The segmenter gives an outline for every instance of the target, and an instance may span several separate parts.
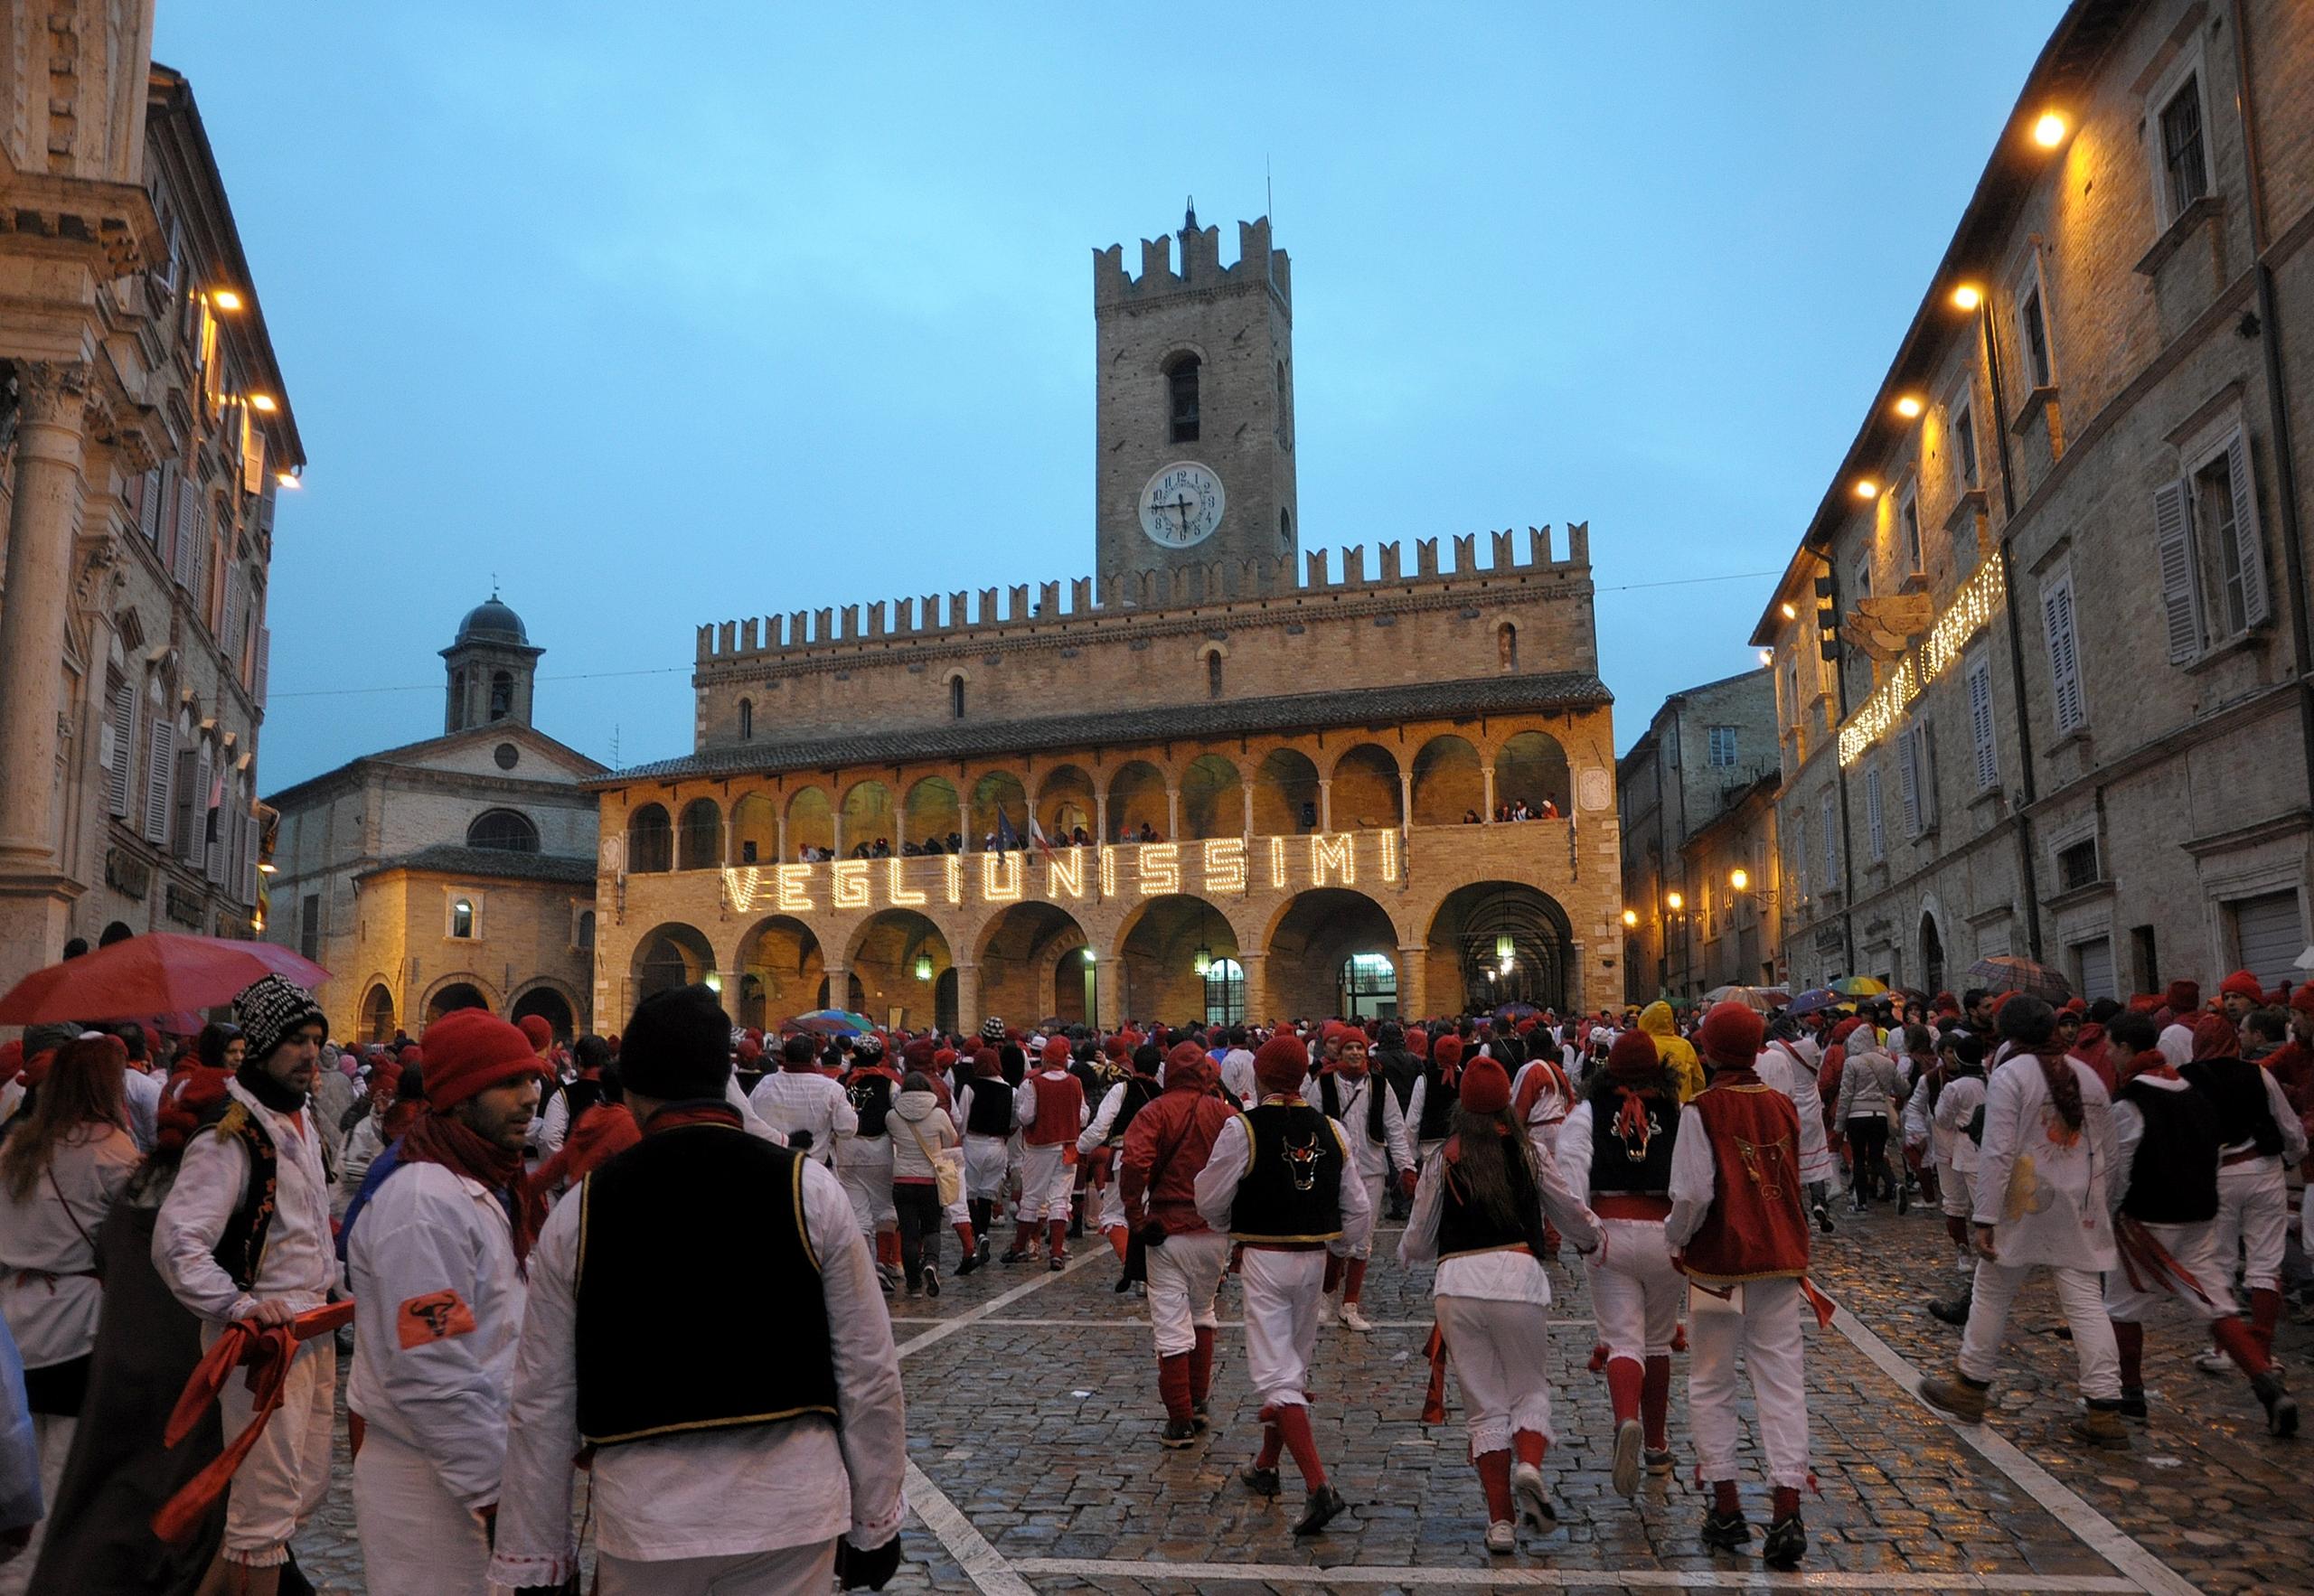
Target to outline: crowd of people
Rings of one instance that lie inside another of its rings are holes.
[[[1555,1264],[1584,1267],[1613,1425],[1604,1450],[1616,1493],[1671,1474],[1674,1356],[1687,1353],[1687,1438],[1707,1492],[1701,1542],[1736,1552],[1754,1538],[1738,1488],[1738,1387],[1748,1382],[1770,1498],[1760,1555],[1788,1569],[1807,1552],[1800,1492],[1810,1483],[1804,1326],[1835,1310],[1807,1277],[1816,1238],[1877,1200],[1943,1216],[1963,1282],[1929,1310],[1962,1330],[1952,1368],[1921,1395],[1960,1423],[1982,1421],[2019,1287],[2046,1271],[2069,1322],[2084,1400],[2074,1433],[2117,1448],[2148,1414],[2143,1327],[2165,1300],[2208,1325],[2202,1367],[2238,1370],[2278,1438],[2298,1422],[2272,1349],[2287,1286],[2304,1286],[2285,1187],[2314,1116],[2314,985],[2272,993],[2239,972],[2206,1005],[2194,984],[2094,1007],[2011,993],[1892,994],[1803,1014],[1667,1005],[1571,1018],[1508,1011],[1443,1020],[1021,1028],[991,1017],[973,1034],[738,1030],[704,986],[645,998],[617,1035],[559,1043],[544,1022],[460,1009],[392,1044],[336,1047],[310,994],[273,975],[242,991],[225,1022],[173,1044],[144,1022],[33,1028],[0,1052],[0,1591],[299,1591],[291,1541],[327,1490],[343,1350],[356,1521],[372,1593],[577,1590],[580,1471],[603,1593],[880,1589],[898,1564],[907,1435],[889,1303],[988,1267],[1068,1269],[1073,1244],[1107,1247],[1152,1330],[1154,1444],[1209,1445],[1222,1282],[1237,1275],[1260,1442],[1237,1478],[1256,1498],[1279,1497],[1288,1458],[1303,1488],[1295,1536],[1326,1534],[1352,1507],[1330,1478],[1311,1414],[1321,1330],[1371,1333],[1363,1299],[1380,1221],[1402,1219],[1397,1265],[1426,1272],[1435,1308],[1425,1420],[1440,1422],[1451,1369],[1495,1554],[1557,1522],[1541,1467],[1556,1438],[1547,1321]]]

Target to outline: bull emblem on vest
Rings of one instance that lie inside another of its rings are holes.
[[[1792,1137],[1786,1136],[1768,1143],[1755,1143],[1738,1137],[1734,1138],[1742,1165],[1746,1174],[1765,1197],[1781,1197],[1785,1189],[1784,1182],[1792,1173],[1795,1162]]]
[[[1319,1164],[1319,1151],[1317,1140],[1314,1134],[1308,1142],[1298,1145],[1289,1141],[1284,1144],[1283,1155],[1290,1172],[1294,1189],[1298,1192],[1309,1192],[1314,1188]]]

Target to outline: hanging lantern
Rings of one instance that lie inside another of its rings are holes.
[[[1192,966],[1195,973],[1201,978],[1207,976],[1211,969],[1212,957],[1209,947],[1201,946],[1196,951]]]
[[[1513,957],[1515,951],[1515,940],[1510,934],[1498,934],[1495,943],[1495,951],[1498,960],[1507,964]]]
[[[917,980],[920,981],[927,981],[931,980],[934,972],[933,962],[927,953],[919,953],[915,962],[914,972]]]

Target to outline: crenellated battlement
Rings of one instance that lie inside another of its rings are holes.
[[[1145,302],[1170,296],[1239,286],[1266,286],[1291,312],[1290,263],[1286,251],[1272,248],[1269,219],[1238,222],[1239,251],[1237,261],[1225,268],[1219,262],[1218,227],[1197,228],[1192,210],[1179,234],[1141,239],[1141,269],[1138,277],[1126,275],[1122,244],[1094,250],[1096,315],[1107,308]],[[1179,267],[1176,270],[1174,239],[1179,236]]]
[[[1339,549],[1339,571],[1329,549],[1270,561],[1219,562],[1120,577],[1098,583],[1088,577],[1035,585],[1022,584],[778,614],[698,626],[696,660],[724,664],[748,658],[793,657],[817,652],[1093,623],[1099,620],[1249,605],[1264,609],[1484,582],[1588,579],[1588,522],[1570,522],[1556,540],[1552,527],[1528,528],[1523,540],[1515,529],[1452,537],[1442,565],[1440,539],[1416,540],[1412,569],[1406,568],[1400,541],[1379,543],[1371,574],[1363,545]]]

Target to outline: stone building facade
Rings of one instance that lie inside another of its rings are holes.
[[[2314,649],[2308,634],[2305,476],[2314,382],[2314,12],[2283,0],[2078,0],[2043,52],[1849,451],[1773,595],[1753,641],[1774,650],[1782,752],[1785,939],[1795,982],[1854,972],[1929,990],[1960,987],[1972,961],[1995,953],[2038,957],[2091,996],[2157,989],[2171,976],[2213,979],[2244,964],[2275,985],[2309,939],[2309,793],[2314,793]]]
[[[580,784],[606,769],[531,724],[537,649],[518,615],[495,596],[467,613],[445,656],[448,729],[440,737],[366,756],[268,797],[279,818],[270,854],[271,940],[299,951],[334,973],[318,994],[336,1035],[383,1040],[400,1029],[415,1036],[443,1011],[477,1006],[514,1018],[537,1012],[569,1037],[587,1013],[594,920],[597,803]]]
[[[1707,915],[1725,913],[1726,883],[1696,872],[1683,852],[1689,840],[1751,796],[1761,776],[1778,770],[1774,692],[1768,671],[1754,669],[1672,694],[1664,700],[1643,734],[1618,762],[1627,1000],[1686,1000],[1737,978],[1708,975],[1702,966],[1700,941]],[[1761,959],[1741,961],[1752,970],[1738,984],[1762,984]],[[1776,945],[1771,926],[1762,945],[1768,962]]]
[[[164,930],[248,937],[260,917],[256,756],[267,688],[266,597],[278,489],[296,483],[304,455],[250,271],[190,85],[150,59],[150,0],[59,0],[0,36],[0,508],[7,530],[5,597],[0,605],[0,988],[59,956],[68,940]]]
[[[594,1017],[612,1028],[646,992],[688,979],[718,982],[736,1016],[763,1024],[829,1002],[886,1022],[1218,1018],[1456,1010],[1519,998],[1566,1006],[1613,1000],[1620,896],[1610,698],[1598,678],[1586,526],[1453,538],[1443,561],[1436,540],[1303,559],[1293,545],[1289,286],[1265,221],[1240,227],[1242,259],[1226,269],[1191,217],[1177,273],[1167,244],[1144,245],[1143,278],[1123,280],[1115,249],[1096,257],[1101,450],[1121,463],[1097,479],[1096,577],[1012,587],[729,622],[699,629],[693,754],[595,779],[602,817]],[[1222,479],[1221,502],[1143,521],[1133,492],[1176,458]],[[1181,438],[1162,380],[1184,350],[1199,354],[1198,438]],[[1496,824],[1496,809],[1522,802],[1557,819]]]

